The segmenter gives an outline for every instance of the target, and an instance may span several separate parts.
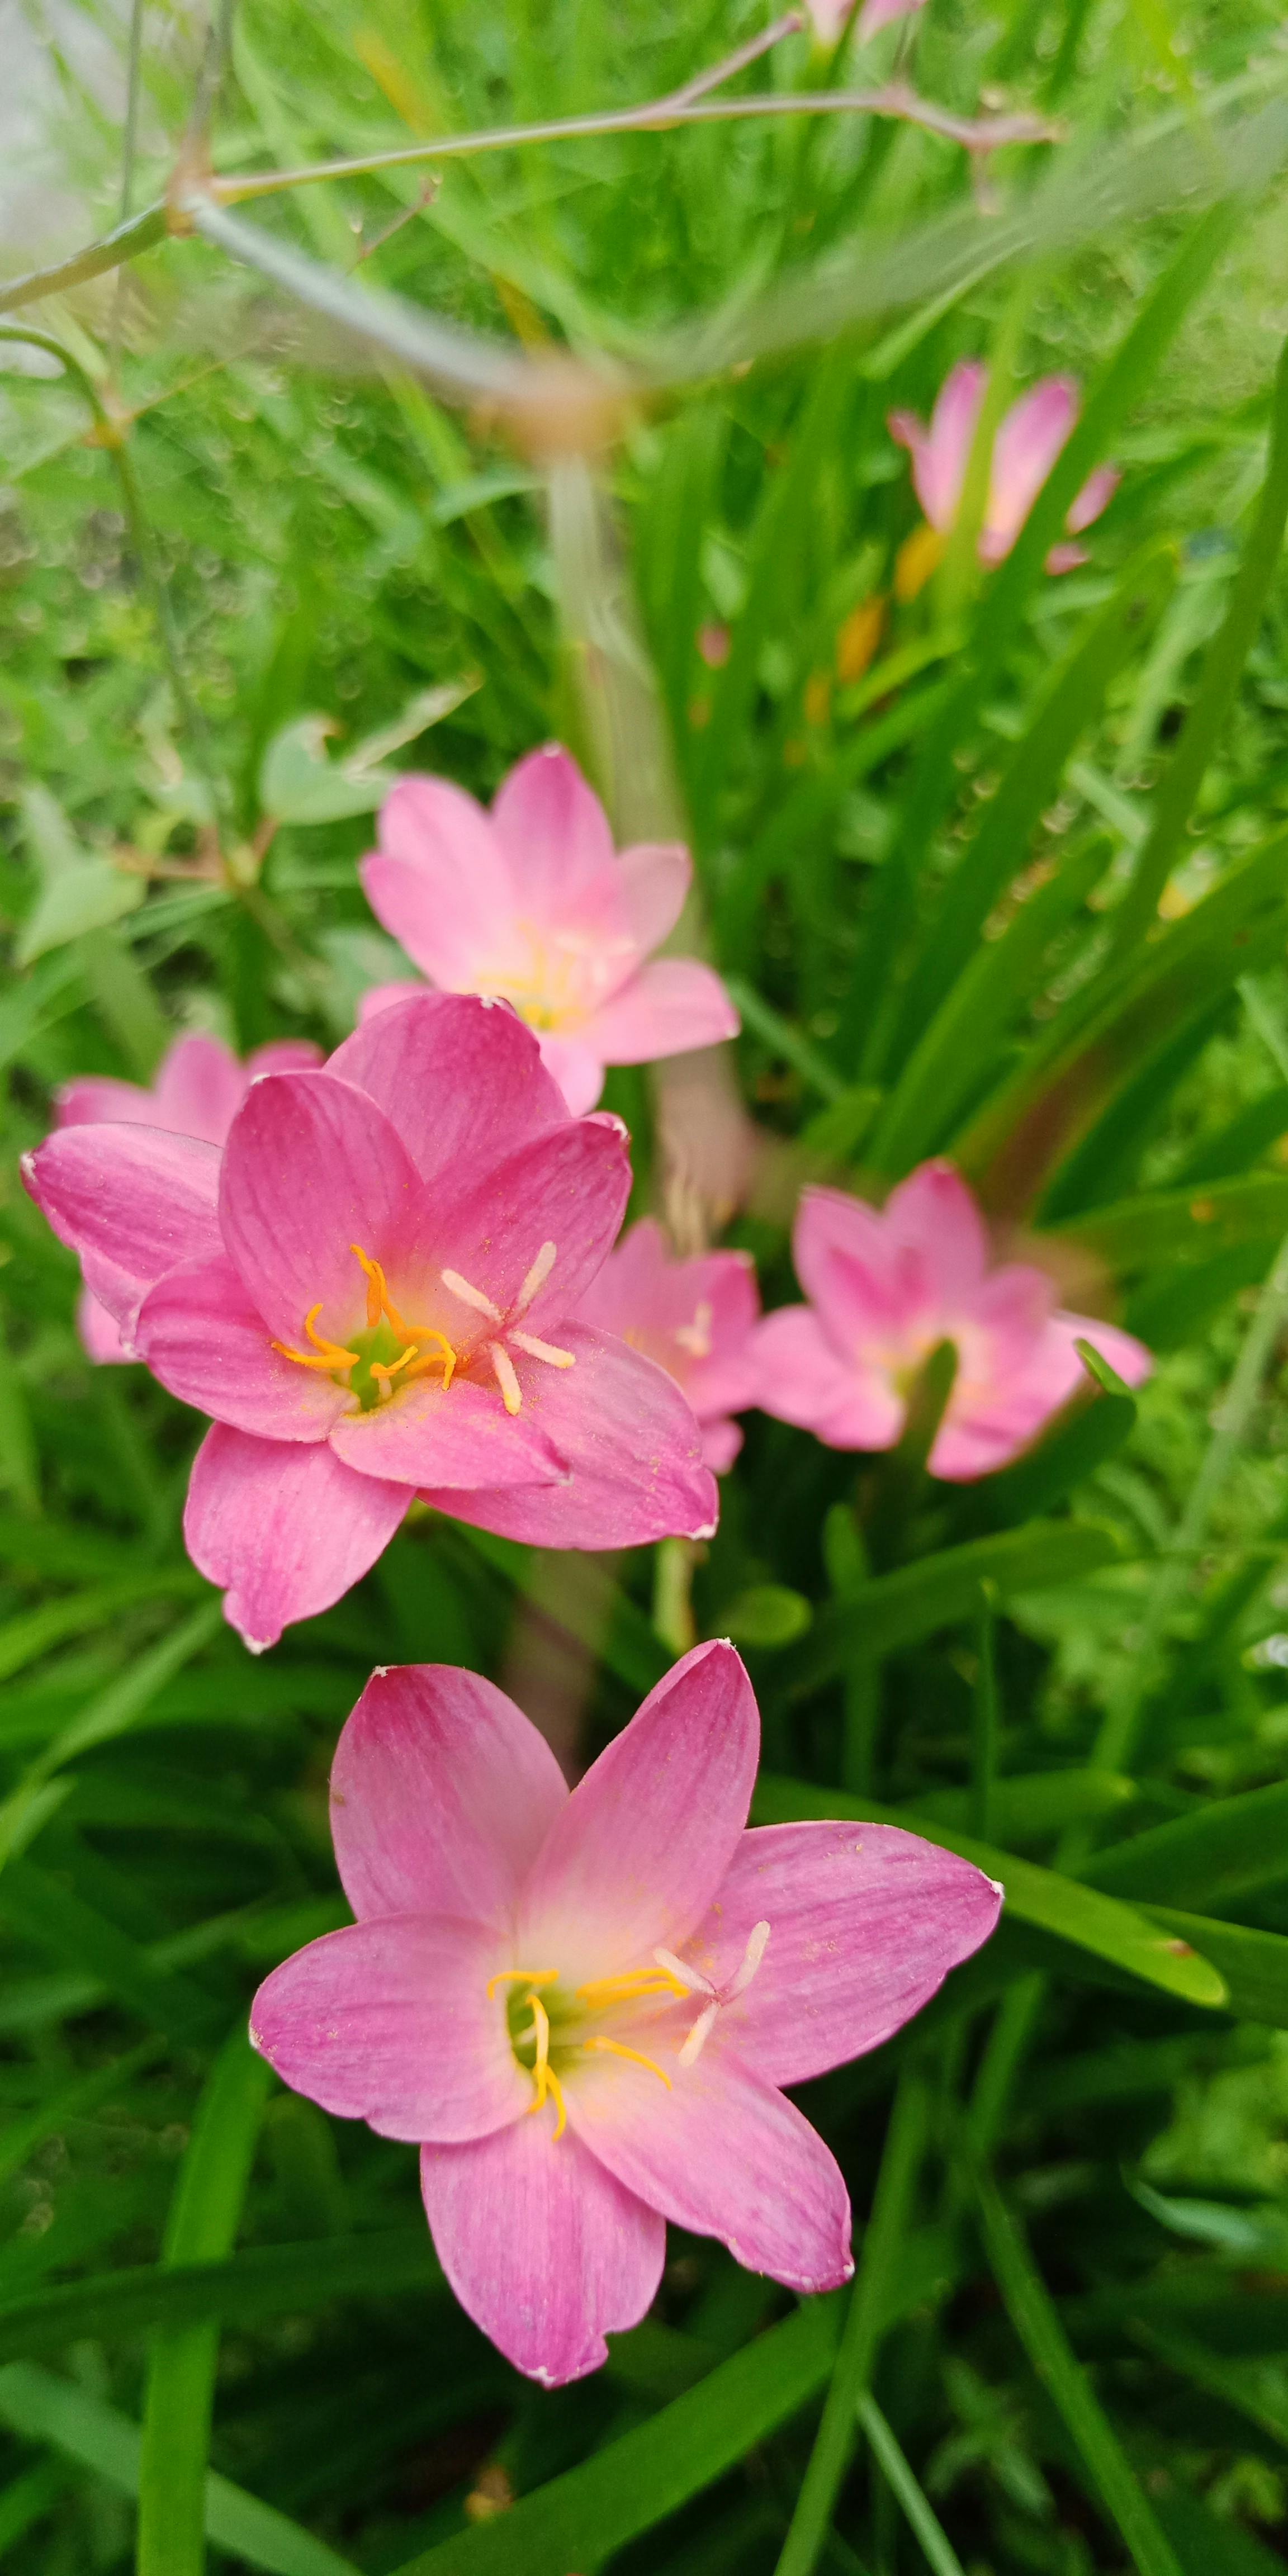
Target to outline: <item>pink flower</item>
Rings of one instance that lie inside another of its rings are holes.
[[[925,4],[925,0],[866,0],[858,15],[856,31],[857,41],[864,42],[888,23],[912,14]],[[855,0],[806,0],[818,42],[825,45],[835,44],[851,15]]]
[[[782,2091],[877,2045],[910,2018],[993,1930],[1003,1892],[970,1864],[898,1828],[823,1822],[744,1831],[757,1762],[760,1720],[745,1669],[728,1643],[702,1644],[678,1662],[570,1795],[546,1742],[499,1689],[470,1672],[429,1665],[376,1673],[341,1734],[332,1776],[332,1826],[340,1878],[358,1921],[311,1944],[268,1977],[251,2007],[251,2040],[292,2088],[388,2137],[420,2143],[424,2202],[439,2257],[461,2304],[518,2368],[552,2386],[580,2377],[606,2360],[605,2334],[633,2326],[651,2304],[663,2268],[665,2220],[724,2241],[738,2260],[800,2292],[827,2289],[850,2277],[850,2208],[834,2158]]]
[[[1044,1272],[1030,1265],[991,1266],[987,1235],[971,1193],[948,1163],[932,1161],[894,1189],[882,1212],[831,1188],[811,1188],[802,1194],[794,1235],[795,1268],[811,1303],[773,1312],[758,1329],[759,1404],[766,1412],[810,1430],[835,1449],[882,1450],[896,1444],[903,1430],[909,1394],[930,1351],[946,1339],[957,1347],[957,1376],[928,1461],[932,1474],[948,1481],[972,1481],[1005,1464],[1087,1380],[1074,1341],[1085,1338],[1129,1385],[1139,1384],[1153,1365],[1146,1347],[1115,1326],[1054,1308],[1054,1286]]]
[[[724,1250],[685,1260],[671,1257],[662,1230],[653,1219],[637,1223],[609,1256],[580,1306],[582,1320],[619,1336],[665,1369],[682,1389],[702,1428],[704,1461],[717,1474],[729,1468],[742,1445],[742,1432],[730,1416],[756,1401],[756,1374],[752,1357],[752,1337],[760,1311],[754,1264],[749,1254]]]
[[[432,983],[445,990],[502,995],[537,1032],[544,1061],[575,1115],[593,1108],[601,1092],[605,1066],[649,1061],[713,1044],[738,1034],[739,1019],[715,972],[693,959],[649,958],[680,917],[690,883],[689,853],[678,845],[641,845],[616,855],[604,811],[567,752],[553,745],[527,756],[507,775],[488,814],[462,790],[438,778],[408,776],[393,789],[379,813],[380,849],[362,863],[363,884],[374,913]],[[364,998],[363,1018],[414,986],[380,986]]]
[[[318,1071],[272,1073],[250,1087],[223,1146],[135,1124],[64,1127],[24,1162],[24,1181],[57,1233],[80,1254],[87,1283],[162,1384],[213,1420],[193,1467],[184,1530],[193,1561],[227,1591],[226,1614],[254,1649],[275,1642],[283,1626],[332,1605],[377,1559],[418,1492],[443,1511],[525,1542],[594,1549],[713,1529],[717,1506],[693,1414],[668,1376],[619,1341],[576,1319],[581,1300],[615,1236],[631,1182],[624,1129],[614,1118],[572,1118],[530,1035],[509,1009],[474,998],[424,994],[369,1021]]]
[[[1079,400],[1076,382],[1065,375],[1042,380],[1007,411],[998,427],[992,456],[988,499],[978,547],[980,561],[991,567],[1008,555],[1078,416]],[[946,535],[956,517],[978,416],[987,388],[989,370],[983,363],[965,363],[955,366],[940,389],[929,427],[907,410],[888,415],[890,434],[911,453],[914,488],[931,528]],[[1120,479],[1114,469],[1102,466],[1086,481],[1067,514],[1066,527],[1076,536],[1105,509]],[[1084,549],[1063,543],[1048,553],[1046,569],[1054,574],[1086,561]]]
[[[121,1123],[144,1125],[222,1145],[249,1085],[265,1073],[314,1067],[321,1062],[321,1050],[307,1040],[275,1040],[252,1052],[243,1065],[217,1037],[192,1033],[177,1039],[167,1052],[151,1090],[110,1077],[82,1076],[63,1086],[56,1096],[57,1124],[61,1127],[84,1124]],[[77,1319],[82,1345],[95,1363],[127,1363],[133,1355],[124,1345],[115,1315],[86,1287],[79,1302]]]

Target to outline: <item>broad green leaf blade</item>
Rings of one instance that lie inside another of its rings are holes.
[[[1278,1934],[1150,1903],[1147,1914],[1175,1938],[1187,1944],[1202,1940],[1204,1954],[1223,1978],[1228,1992],[1227,2009],[1238,2019],[1288,2030],[1288,1937]]]
[[[1119,1814],[1140,1795],[1134,1781],[1094,1767],[1060,1769],[995,1779],[991,1792],[994,1829],[1000,1846],[1060,1832],[1067,1823]],[[926,1793],[916,1800],[917,1813],[956,1829],[970,1826],[971,1790],[946,1789]]]
[[[1065,1241],[1085,1247],[1121,1272],[1179,1260],[1200,1260],[1245,1244],[1275,1244],[1288,1226],[1288,1177],[1267,1172],[1192,1188],[1151,1192],[1090,1211],[1046,1230],[1057,1244]]]
[[[1100,2497],[1116,2526],[1141,2576],[1180,2576],[1177,2560],[1078,2359],[1068,2341],[1056,2309],[1035,2266],[1020,2227],[1006,2207],[991,2175],[981,2171],[975,2179],[978,2213],[987,2256],[1012,2323],[1041,2385],[1058,2409]]]
[[[14,2362],[0,2372],[0,2420],[22,2441],[48,2444],[130,2498],[138,2494],[141,2435],[138,2425],[79,2386],[33,2364]],[[213,2545],[270,2576],[358,2576],[352,2564],[278,2511],[218,2474],[207,2475],[204,2494],[205,2531]]]
[[[994,1582],[1003,1601],[1022,1592],[1073,1581],[1120,1558],[1119,1541],[1107,1526],[1090,1522],[1037,1522],[929,1555],[875,1579],[820,1610],[809,1640],[795,1660],[793,1687],[797,1697],[831,1679],[856,1651],[871,1659],[975,1614],[981,1580]]]
[[[59,2350],[84,2337],[108,2341],[158,2327],[172,2331],[217,2320],[244,2322],[309,2312],[343,2299],[442,2294],[442,2278],[426,2228],[420,2226],[297,2244],[254,2247],[221,2261],[136,2266],[54,2286],[38,2295],[0,2305],[0,2360]],[[77,2116],[94,2102],[87,2084],[80,2103],[70,2104],[71,2087],[53,2107],[63,2117]],[[109,2089],[99,2080],[97,2098],[106,2098]]]
[[[0,1679],[6,1679],[68,1639],[109,1622],[120,1613],[148,1601],[206,1590],[201,1577],[191,1568],[183,1567],[132,1576],[82,1592],[58,1597],[0,1623]]]
[[[95,1991],[104,1986],[132,2011],[182,2045],[207,2037],[221,2018],[218,2008],[200,1989],[170,1970],[157,1966],[135,1942],[74,1891],[24,1858],[12,1857],[0,1872],[0,1911],[21,1936],[93,1980]]]
[[[299,826],[327,823],[374,811],[397,780],[394,772],[349,761],[329,762],[325,749],[327,734],[335,729],[325,718],[310,715],[297,719],[276,735],[266,750],[258,782],[261,810],[278,822]]]
[[[912,1807],[891,1808],[837,1789],[761,1772],[753,1798],[753,1821],[768,1824],[807,1818],[845,1818],[900,1826],[973,1862],[1005,1890],[1005,1910],[1017,1919],[1096,1955],[1132,1975],[1195,2004],[1217,2009],[1226,2001],[1226,1986],[1216,1967],[1190,1947],[1187,1934],[1178,1941],[1160,1932],[1151,1916],[1070,1878],[963,1834]]]
[[[23,967],[79,938],[103,929],[142,905],[146,889],[143,876],[119,869],[108,858],[88,858],[46,886],[24,922],[16,953],[16,962]]]
[[[795,2315],[759,2336],[684,2395],[573,2469],[523,2498],[506,2514],[445,2541],[405,2563],[396,2576],[568,2576],[569,2570],[595,2565],[679,2509],[800,2411],[823,2388],[832,2366],[841,2325],[834,2299],[811,2299]],[[0,2375],[0,2412],[5,2380]]]
[[[1288,1782],[1213,1801],[1209,1806],[1122,1841],[1086,1862],[1082,1874],[1089,1882],[1139,1902],[1219,1905],[1288,1878]]]

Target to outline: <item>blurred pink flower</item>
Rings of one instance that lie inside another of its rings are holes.
[[[1009,408],[999,424],[993,451],[987,504],[978,549],[981,562],[994,566],[1009,553],[1078,416],[1078,388],[1071,377],[1056,376],[1041,382]],[[979,412],[986,392],[989,370],[982,362],[965,362],[954,367],[941,388],[928,429],[916,415],[900,409],[887,417],[890,434],[911,453],[914,487],[931,529],[946,535],[956,516]],[[1114,468],[1100,467],[1092,474],[1072,503],[1065,523],[1072,536],[1081,532],[1104,510],[1120,479]],[[1047,554],[1046,569],[1055,574],[1087,560],[1083,548],[1061,543]]]
[[[925,0],[866,0],[857,17],[856,34],[858,42],[865,41],[888,23],[912,14],[925,5]],[[807,0],[808,12],[819,42],[829,46],[836,42],[851,14],[853,0]]]
[[[1087,1380],[1074,1341],[1085,1338],[1130,1386],[1144,1380],[1152,1360],[1143,1344],[1115,1326],[1054,1308],[1055,1289],[1045,1272],[1026,1264],[991,1265],[987,1236],[974,1198],[951,1165],[932,1161],[895,1188],[881,1212],[837,1190],[813,1187],[802,1194],[794,1235],[795,1266],[810,1303],[781,1309],[765,1318],[756,1335],[760,1407],[838,1449],[881,1450],[895,1446],[903,1431],[908,1397],[930,1352],[945,1339],[955,1344],[959,1361],[953,1389],[928,1462],[933,1475],[952,1482],[979,1479],[1012,1459]]]
[[[605,1065],[644,1062],[710,1045],[738,1034],[738,1016],[714,970],[693,959],[650,957],[680,916],[690,884],[690,856],[681,845],[642,845],[616,854],[602,807],[566,751],[554,745],[524,757],[501,784],[489,814],[454,784],[431,777],[407,777],[392,790],[379,815],[379,849],[362,863],[363,885],[374,913],[431,983],[445,990],[504,996],[538,1035],[542,1056],[575,1115],[591,1109],[601,1094]],[[416,987],[404,983],[375,988],[363,998],[363,1019]]]
[[[661,1227],[650,1218],[636,1224],[608,1257],[579,1308],[581,1320],[618,1335],[665,1369],[682,1389],[702,1428],[704,1462],[717,1474],[729,1468],[742,1445],[742,1432],[731,1416],[756,1401],[756,1375],[752,1360],[752,1335],[761,1311],[752,1256],[738,1251],[718,1251],[682,1260],[671,1255]]]
[[[243,1064],[217,1037],[196,1033],[178,1038],[166,1053],[151,1090],[112,1077],[82,1076],[61,1087],[56,1096],[57,1126],[122,1123],[148,1126],[222,1145],[250,1083],[270,1072],[311,1068],[322,1062],[321,1050],[308,1040],[274,1040],[251,1053]],[[133,1355],[125,1348],[114,1314],[86,1287],[78,1304],[78,1330],[89,1357],[97,1363],[127,1363]]]
[[[898,1828],[821,1821],[744,1831],[758,1755],[759,1718],[746,1671],[728,1643],[701,1644],[676,1664],[570,1795],[545,1740],[502,1692],[476,1674],[437,1665],[377,1673],[341,1733],[332,1776],[332,1827],[339,1873],[357,1921],[312,1943],[269,1976],[251,2006],[251,2040],[292,2088],[385,2136],[420,2143],[423,2198],[439,2258],[461,2304],[515,2366],[551,2387],[580,2377],[606,2360],[605,2334],[634,2325],[653,2301],[663,2267],[666,2220],[725,2242],[738,2260],[801,2293],[828,2289],[851,2275],[851,2221],[845,2185],[829,2150],[782,2090],[874,2047],[903,2025],[994,1929],[1003,1892],[969,1863]]]
[[[193,1561],[227,1592],[226,1615],[255,1649],[334,1602],[379,1556],[417,1493],[453,1516],[544,1547],[612,1548],[673,1534],[709,1535],[718,1507],[692,1412],[667,1374],[617,1340],[577,1320],[580,1302],[616,1234],[631,1183],[624,1130],[615,1118],[572,1118],[529,1033],[505,1005],[424,992],[359,1029],[319,1071],[274,1073],[250,1086],[224,1146],[132,1123],[63,1127],[23,1163],[25,1183],[133,1349],[172,1393],[213,1418],[190,1480],[184,1532]]]

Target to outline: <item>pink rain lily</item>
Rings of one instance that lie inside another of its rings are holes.
[[[652,1061],[736,1036],[739,1019],[717,975],[697,960],[650,956],[678,921],[690,884],[690,856],[680,845],[641,845],[616,854],[604,811],[567,752],[553,745],[524,757],[502,783],[489,813],[448,781],[426,776],[404,778],[389,794],[379,816],[379,850],[362,863],[363,884],[372,910],[432,984],[445,990],[503,996],[537,1033],[543,1058],[575,1115],[592,1109],[601,1093],[606,1065]],[[364,998],[364,1018],[415,986],[379,986]]]
[[[447,1513],[525,1542],[590,1549],[712,1531],[718,1507],[693,1414],[669,1376],[620,1341],[578,1320],[580,1303],[618,1228],[631,1181],[624,1128],[611,1117],[573,1118],[541,1062],[535,1039],[507,1007],[478,999],[425,993],[370,1020],[317,1071],[273,1073],[251,1084],[223,1146],[133,1123],[64,1127],[24,1162],[25,1183],[136,1353],[170,1391],[213,1419],[192,1471],[184,1528],[192,1560],[226,1591],[226,1614],[254,1649],[337,1600],[379,1556],[417,1494]]]
[[[727,1642],[700,1645],[678,1662],[570,1794],[545,1740],[501,1691],[473,1673],[436,1665],[377,1672],[340,1735],[331,1783],[335,1859],[356,1923],[313,1942],[269,1976],[251,2006],[251,2039],[287,2083],[338,2115],[365,2119],[380,2135],[420,2143],[423,2198],[440,2261],[462,2305],[516,2367],[552,2387],[580,2377],[606,2360],[605,2333],[630,2328],[648,2310],[663,2271],[665,2220],[723,2241],[739,2261],[802,2293],[833,2288],[851,2275],[851,2216],[843,2179],[827,2147],[783,2091],[877,2045],[909,2019],[994,1929],[1003,1891],[968,1863],[905,1830],[823,1821],[745,1831],[759,1748],[759,1713],[741,1660]]]
[[[672,1257],[659,1224],[647,1218],[634,1226],[609,1256],[580,1306],[582,1320],[617,1335],[665,1369],[682,1389],[702,1429],[704,1461],[717,1474],[729,1468],[742,1446],[742,1432],[731,1416],[756,1401],[756,1375],[752,1355],[752,1336],[761,1311],[752,1256],[738,1251],[718,1251],[685,1260]]]
[[[992,1265],[985,1227],[969,1189],[948,1163],[931,1161],[894,1189],[882,1212],[832,1188],[811,1188],[802,1193],[794,1235],[794,1265],[810,1302],[768,1315],[757,1332],[760,1407],[838,1449],[881,1450],[895,1446],[904,1428],[908,1397],[929,1354],[945,1339],[957,1348],[957,1376],[927,1463],[934,1476],[957,1483],[982,1477],[1013,1458],[1088,1379],[1074,1344],[1084,1338],[1130,1386],[1142,1382],[1153,1364],[1146,1348],[1126,1332],[1101,1321],[1056,1309],[1053,1282],[1034,1265]]]
[[[252,1052],[243,1064],[217,1037],[196,1033],[179,1037],[168,1050],[151,1089],[110,1077],[82,1076],[61,1087],[55,1098],[58,1126],[109,1123],[143,1125],[221,1145],[250,1084],[265,1073],[314,1067],[321,1062],[321,1050],[307,1040],[275,1040]],[[86,1286],[78,1306],[78,1331],[89,1357],[99,1364],[128,1362],[133,1355],[125,1346],[114,1314]]]
[[[977,548],[982,564],[995,565],[1009,553],[1078,416],[1079,398],[1075,381],[1066,375],[1042,380],[1005,413],[997,430],[991,462],[988,498]],[[986,364],[967,362],[953,368],[940,390],[928,428],[915,414],[900,410],[888,415],[890,434],[911,453],[914,487],[931,531],[945,537],[956,518],[977,421],[990,376]],[[1120,479],[1114,468],[1100,467],[1091,475],[1071,505],[1065,524],[1073,538],[1104,511]],[[1084,548],[1069,542],[1055,546],[1046,557],[1046,569],[1053,574],[1067,571],[1087,560]]]

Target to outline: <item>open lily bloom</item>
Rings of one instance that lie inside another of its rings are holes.
[[[377,1673],[342,1730],[331,1781],[337,1866],[357,1923],[316,1940],[269,1976],[252,2004],[251,2039],[291,2087],[386,2136],[420,2143],[423,2197],[437,2252],[461,2304],[517,2367],[551,2386],[582,2376],[606,2359],[605,2334],[637,2323],[659,2286],[666,2220],[724,2241],[739,2260],[800,2292],[831,2288],[852,2272],[847,2191],[829,2150],[782,2090],[876,2046],[909,2019],[993,1929],[1003,1892],[967,1862],[901,1829],[824,1821],[745,1831],[759,1745],[759,1716],[744,1668],[730,1644],[714,1642],[685,1655],[570,1794],[545,1740],[502,1692],[472,1673],[433,1665]]]
[[[134,1351],[170,1391],[213,1419],[190,1480],[184,1535],[195,1564],[225,1590],[227,1616],[254,1648],[337,1600],[379,1556],[417,1492],[446,1512],[526,1542],[594,1549],[713,1529],[717,1506],[695,1419],[675,1384],[649,1360],[577,1318],[580,1301],[615,1237],[631,1182],[624,1129],[613,1118],[572,1118],[529,1033],[504,1005],[425,992],[359,1029],[320,1070],[270,1074],[250,1087],[223,1146],[134,1124],[64,1127],[24,1162],[24,1181]]]
[[[544,1061],[575,1114],[594,1108],[607,1065],[652,1061],[735,1037],[740,1021],[717,975],[698,960],[650,956],[679,920],[690,882],[689,853],[680,845],[640,845],[617,855],[602,807],[566,751],[552,745],[527,756],[508,774],[488,813],[462,790],[433,776],[408,777],[392,790],[379,814],[379,850],[362,863],[363,884],[374,913],[432,984],[446,990],[503,996],[536,1032]],[[364,997],[363,1018],[414,988],[405,984],[378,987]]]
[[[1072,377],[1057,376],[1043,380],[1007,410],[999,425],[992,454],[988,498],[978,543],[980,561],[992,567],[1008,554],[1078,417],[1078,389]],[[978,417],[990,374],[986,364],[967,362],[955,366],[941,387],[928,428],[915,414],[900,410],[888,415],[890,434],[911,453],[914,487],[931,531],[944,538],[956,519]],[[1106,507],[1120,479],[1114,469],[1101,466],[1088,478],[1072,504],[1065,520],[1071,539],[1090,525]],[[1065,572],[1086,560],[1085,549],[1067,542],[1050,550],[1045,567],[1051,573]],[[932,568],[931,550],[922,546],[923,576]]]
[[[742,1445],[742,1432],[731,1416],[755,1402],[757,1378],[751,1340],[761,1311],[753,1260],[743,1251],[719,1251],[684,1260],[671,1256],[661,1227],[650,1218],[636,1224],[608,1257],[580,1307],[582,1320],[616,1334],[664,1368],[683,1390],[701,1426],[705,1462],[717,1474],[729,1468]]]
[[[759,1407],[840,1449],[883,1450],[896,1444],[904,1427],[908,1398],[930,1353],[945,1340],[957,1348],[957,1374],[928,1462],[931,1473],[948,1481],[972,1481],[1007,1463],[1088,1380],[1074,1344],[1084,1338],[1130,1386],[1142,1382],[1152,1365],[1148,1349],[1120,1328],[1056,1308],[1053,1282],[1035,1265],[992,1265],[986,1231],[971,1192],[950,1165],[932,1161],[894,1189],[882,1212],[831,1188],[803,1192],[793,1237],[796,1271],[810,1303],[773,1312],[758,1328]]]
[[[55,1098],[58,1126],[111,1123],[144,1125],[222,1145],[249,1085],[266,1073],[317,1066],[322,1052],[308,1040],[279,1040],[257,1049],[243,1063],[216,1037],[194,1032],[179,1038],[167,1051],[151,1089],[110,1077],[82,1076],[61,1087]],[[124,1346],[114,1314],[86,1287],[78,1304],[78,1330],[89,1357],[97,1363],[125,1363],[134,1355]]]

